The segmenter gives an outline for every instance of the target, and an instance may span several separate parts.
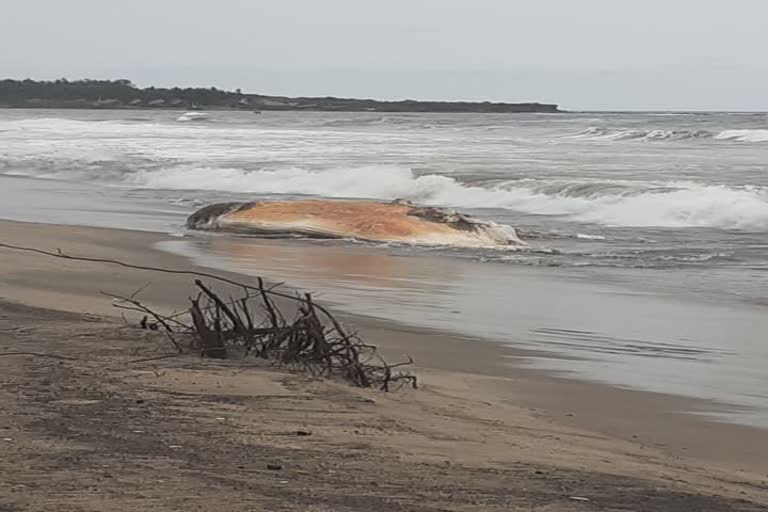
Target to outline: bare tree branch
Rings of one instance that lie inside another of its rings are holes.
[[[348,333],[328,309],[314,302],[310,294],[294,295],[278,291],[277,285],[266,288],[260,277],[256,287],[211,273],[136,265],[110,259],[70,256],[63,253],[0,243],[0,248],[4,248],[69,260],[117,265],[125,268],[207,278],[240,288],[244,291],[244,297],[226,302],[211,288],[198,279],[194,282],[201,291],[196,298],[190,298],[191,306],[187,311],[168,316],[157,313],[135,298],[146,286],[127,297],[101,292],[115,300],[115,307],[145,314],[140,325],[151,328],[148,317],[152,317],[179,353],[134,361],[139,362],[175,357],[184,351],[176,336],[191,336],[202,356],[220,358],[232,357],[236,353],[252,354],[291,367],[301,368],[315,376],[340,377],[359,387],[376,387],[385,391],[406,384],[417,387],[416,376],[392,370],[413,364],[413,359],[389,366],[378,354],[376,347],[366,344],[356,332]],[[296,318],[289,323],[272,297],[287,299],[298,303]],[[26,353],[8,353],[3,355],[22,355]]]

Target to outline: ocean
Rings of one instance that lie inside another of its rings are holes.
[[[197,116],[170,111],[1,110],[0,115],[0,218],[166,231],[176,236],[161,248],[185,255],[208,266],[262,275],[314,290],[342,310],[426,327],[450,330],[530,350],[536,354],[522,363],[572,377],[717,401],[719,419],[768,426],[768,113],[397,114],[289,112],[212,112]],[[183,220],[195,209],[212,202],[302,197],[379,199],[407,199],[418,204],[449,207],[516,228],[529,245],[524,248],[461,249],[343,241],[271,240],[186,233]]]

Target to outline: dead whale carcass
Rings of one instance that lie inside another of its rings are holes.
[[[311,200],[263,201],[247,203],[219,203],[202,208],[188,218],[187,227],[191,229],[233,232],[258,235],[285,236],[300,236],[324,238],[354,238],[371,241],[471,247],[506,245],[524,245],[512,227],[475,219],[465,214],[432,207],[419,207],[400,201],[385,203],[361,201]]]

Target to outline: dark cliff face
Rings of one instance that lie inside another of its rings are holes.
[[[288,111],[304,110],[311,111],[461,113],[492,113],[559,112],[557,105],[534,103],[451,102],[435,101],[383,101],[364,99],[325,97],[321,98],[302,97],[296,98],[268,96],[220,90],[215,88],[137,88],[129,80],[90,80],[68,81],[63,79],[51,82],[27,80],[0,80],[0,107],[33,108],[100,108],[104,109],[129,108],[216,109]]]

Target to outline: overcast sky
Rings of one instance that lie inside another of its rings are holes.
[[[212,85],[270,94],[399,98],[555,102],[568,109],[677,110],[768,110],[768,0],[195,0],[0,0],[0,77],[67,78],[128,78],[141,85]]]

